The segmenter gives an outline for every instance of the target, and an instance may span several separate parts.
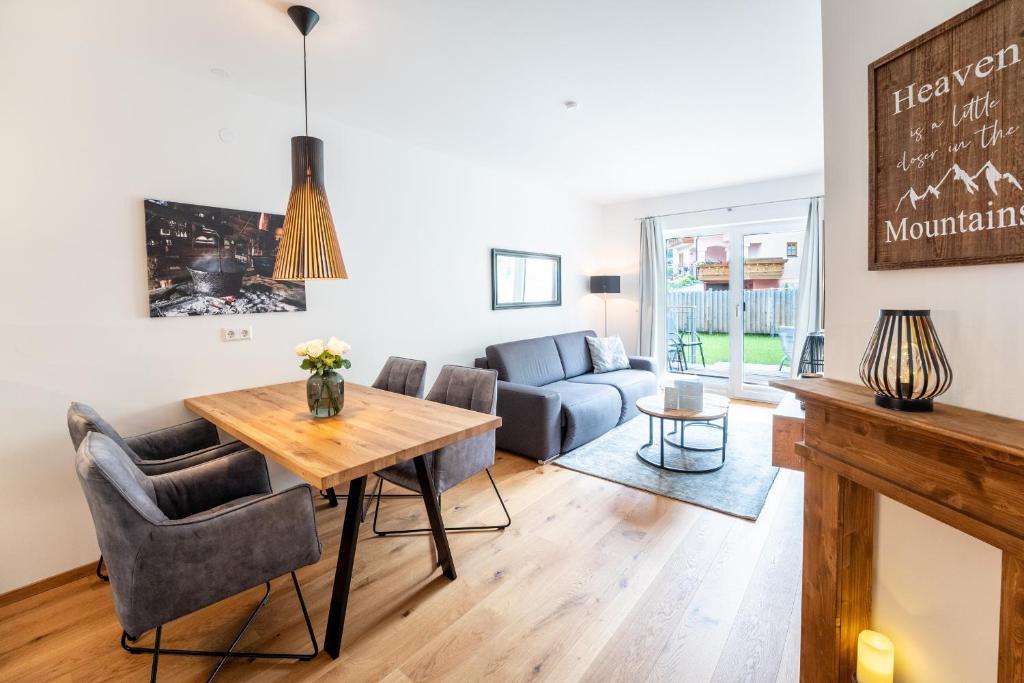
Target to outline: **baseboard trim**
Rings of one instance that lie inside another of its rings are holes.
[[[0,595],[0,609],[30,597],[67,584],[86,576],[95,575],[95,561],[55,575],[9,591]]]

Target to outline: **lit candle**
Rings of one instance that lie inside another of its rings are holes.
[[[892,683],[894,666],[894,647],[892,641],[883,634],[869,630],[864,630],[859,634],[857,656],[857,683]]]

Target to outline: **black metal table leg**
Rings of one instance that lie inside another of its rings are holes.
[[[350,481],[349,490],[342,531],[324,644],[324,649],[333,659],[339,656],[352,575],[354,559],[360,524],[360,508],[368,477],[364,476]]]
[[[330,507],[338,507],[338,502],[336,493],[333,487],[326,489],[326,495],[329,501]]]
[[[445,576],[451,580],[455,580],[457,576],[439,507],[435,488],[429,473],[423,456],[418,456],[413,460],[417,474],[421,492],[430,525],[435,546],[437,550],[439,563]]]

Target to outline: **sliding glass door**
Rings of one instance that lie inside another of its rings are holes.
[[[691,233],[666,239],[666,261],[668,269],[668,290],[667,297],[668,365],[670,372],[698,375],[705,383],[726,387],[730,375],[731,357],[729,332],[730,322],[728,265],[730,242],[729,232]]]
[[[666,231],[668,363],[670,372],[700,376],[707,389],[739,398],[776,400],[780,393],[768,386],[772,379],[790,377],[793,360],[793,332],[800,271],[800,258],[804,229],[801,217],[674,231]]]

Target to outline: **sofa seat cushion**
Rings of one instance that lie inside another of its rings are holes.
[[[553,339],[559,354],[566,378],[570,378],[593,372],[590,352],[586,338],[596,336],[596,333],[590,330],[555,335]]]
[[[639,414],[635,404],[638,399],[658,393],[657,376],[653,373],[645,370],[625,369],[599,374],[587,374],[572,378],[568,382],[577,384],[607,386],[613,388],[618,392],[621,402],[621,408],[617,424],[621,424]]]
[[[560,381],[546,385],[544,389],[555,391],[560,395],[562,403],[562,419],[564,427],[562,439],[562,453],[566,452],[595,439],[615,426],[622,411],[620,393],[613,388],[606,385]]]
[[[486,348],[486,355],[489,367],[497,371],[499,380],[531,386],[541,386],[564,379],[565,374],[557,348],[551,336],[492,345]]]

